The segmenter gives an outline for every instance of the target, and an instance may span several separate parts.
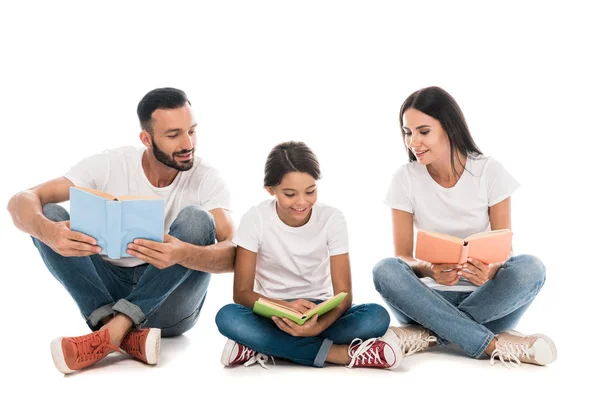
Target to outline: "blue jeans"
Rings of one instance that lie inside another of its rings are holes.
[[[106,317],[120,313],[129,317],[137,329],[143,326],[160,328],[163,337],[180,335],[195,325],[205,299],[210,278],[210,273],[192,270],[177,264],[162,270],[146,263],[135,267],[118,267],[104,260],[98,255],[79,257],[64,257],[34,237],[33,242],[38,249],[46,266],[53,275],[66,289],[77,304],[89,327],[93,330],[99,329],[101,325],[100,321]],[[181,211],[171,226],[169,234],[185,242],[197,245],[209,245],[215,243],[215,225],[212,214],[194,206],[188,206]],[[69,214],[64,208],[56,204],[45,204],[42,213],[49,219],[55,222],[69,220]]]
[[[318,336],[312,337],[294,337],[279,329],[272,320],[254,314],[250,308],[237,304],[230,304],[223,307],[216,315],[216,323],[221,334],[260,353],[280,358],[284,358],[300,364],[322,367],[332,344],[350,344],[354,338],[366,339],[383,336],[389,327],[390,319],[387,309],[377,304],[365,304],[351,307],[327,329]],[[321,302],[315,301],[316,305]]]
[[[514,328],[545,282],[545,267],[539,259],[529,255],[520,255],[509,259],[500,269],[495,277],[471,292],[452,292],[429,289],[405,262],[397,258],[384,259],[377,264],[373,271],[375,287],[389,306],[398,321],[404,324],[419,324],[431,330],[437,337],[440,345],[451,343],[458,344],[470,356],[479,358],[496,334]]]

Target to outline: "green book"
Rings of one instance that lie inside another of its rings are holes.
[[[263,298],[256,301],[253,308],[253,312],[269,319],[274,316],[282,318],[286,318],[293,321],[299,325],[303,325],[309,319],[316,314],[320,316],[330,311],[339,305],[348,294],[345,292],[340,292],[335,296],[317,305],[303,314],[291,308],[275,303]]]

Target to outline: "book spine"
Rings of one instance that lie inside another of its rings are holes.
[[[467,242],[468,243],[464,244],[461,250],[461,252],[460,259],[458,264],[463,264],[467,262],[468,256],[469,243]]]
[[[107,256],[112,259],[119,259],[121,255],[121,207],[122,203],[118,201],[106,201],[107,221]]]

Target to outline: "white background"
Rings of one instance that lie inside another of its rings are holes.
[[[396,371],[351,370],[330,366],[321,370],[283,363],[267,371],[259,367],[223,369],[218,361],[224,341],[216,329],[213,316],[221,306],[231,301],[232,275],[214,276],[201,317],[194,329],[176,340],[164,340],[161,363],[154,369],[125,358],[111,357],[98,367],[64,378],[53,367],[48,346],[53,337],[88,333],[73,301],[46,269],[27,235],[14,228],[7,212],[0,213],[2,270],[1,391],[14,397],[50,395],[71,399],[137,395],[147,398],[266,397],[378,396],[503,397],[578,393],[591,388],[597,353],[596,247],[598,154],[598,27],[591,7],[585,2],[502,2],[495,6],[471,3],[316,1],[294,2],[124,2],[82,3],[52,2],[1,3],[0,14],[1,71],[0,116],[2,152],[0,200],[4,205],[14,193],[63,174],[80,159],[108,148],[139,144],[136,106],[141,97],[154,87],[173,86],[187,91],[200,127],[197,153],[221,169],[233,193],[236,224],[243,212],[268,196],[261,186],[263,165],[270,148],[284,140],[302,140],[311,146],[321,161],[320,200],[342,209],[349,223],[355,302],[382,302],[372,284],[371,269],[379,259],[392,255],[390,212],[382,203],[393,171],[407,161],[399,130],[398,111],[403,99],[419,88],[437,84],[451,93],[461,106],[476,141],[484,153],[498,158],[522,185],[512,198],[515,252],[537,254],[547,265],[547,283],[517,328],[525,333],[544,332],[558,345],[559,361],[545,368],[529,366],[514,370],[465,357],[457,350],[437,350],[406,359]]]

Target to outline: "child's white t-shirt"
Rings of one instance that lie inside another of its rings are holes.
[[[301,227],[290,227],[280,220],[276,210],[276,199],[263,202],[252,208],[243,216],[233,241],[237,245],[257,254],[254,291],[262,295],[275,299],[325,299],[333,295],[330,270],[330,256],[348,253],[348,238],[346,222],[342,212],[332,207],[318,203],[314,203],[309,221]]]
[[[199,157],[195,157],[193,166],[190,170],[178,172],[174,180],[169,186],[161,188],[154,187],[148,180],[142,167],[142,156],[145,148],[123,147],[116,149],[110,150],[85,158],[69,170],[64,176],[75,185],[102,191],[115,196],[125,196],[129,195],[142,196],[161,196],[165,201],[165,211],[164,232],[167,232],[181,210],[189,205],[196,205],[207,211],[219,208],[230,209],[230,195],[225,183],[216,169],[210,166]],[[103,255],[102,258],[115,265],[125,267],[131,267],[145,263],[136,257],[127,257],[119,259],[111,259]]]
[[[394,174],[385,202],[387,206],[413,214],[414,228],[453,235],[462,238],[473,234],[490,230],[489,208],[509,197],[520,185],[505,168],[496,160],[487,156],[467,157],[466,169],[453,188],[443,188],[431,177],[426,167],[415,161],[404,165]],[[425,284],[438,290],[471,291],[477,287],[464,279],[454,286],[440,285],[430,278],[422,278]]]

